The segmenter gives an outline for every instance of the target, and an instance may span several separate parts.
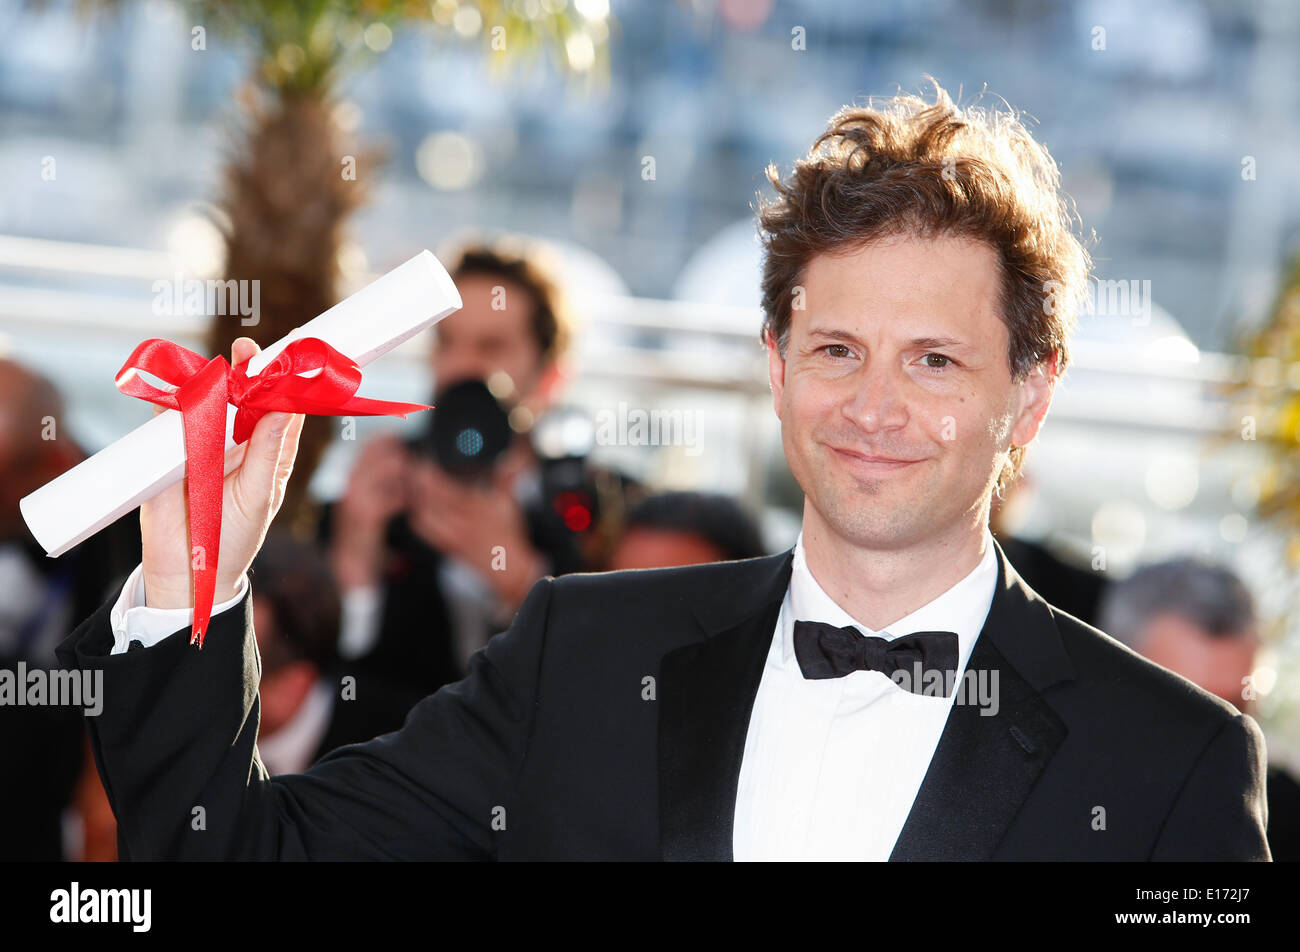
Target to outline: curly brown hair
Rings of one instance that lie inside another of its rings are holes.
[[[450,253],[448,270],[454,281],[470,275],[479,275],[512,282],[526,290],[534,304],[531,316],[531,327],[543,364],[555,363],[565,356],[571,342],[574,320],[569,302],[561,288],[556,261],[539,246],[532,245],[519,238],[508,236],[494,239],[466,238]]]
[[[1092,271],[1089,255],[1073,228],[1078,217],[1072,201],[1059,190],[1059,168],[1045,147],[1035,141],[1015,112],[957,106],[932,77],[926,77],[934,85],[934,103],[902,92],[881,104],[842,107],[785,181],[773,164],[766,173],[777,194],[759,204],[759,224],[765,250],[762,281],[763,343],[771,339],[784,359],[790,330],[792,299],[806,267],[815,255],[854,250],[882,238],[908,234],[929,238],[943,234],[982,241],[996,250],[1002,263],[1000,310],[1010,336],[1008,359],[1013,378],[1019,382],[1038,364],[1057,354],[1057,373],[1063,372],[1069,358],[1068,339]],[[1018,474],[1025,448],[1014,447],[999,481],[999,490]]]

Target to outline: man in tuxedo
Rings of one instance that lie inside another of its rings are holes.
[[[201,652],[188,645],[189,580],[181,495],[164,493],[143,511],[144,562],[114,604],[104,606],[63,644],[65,664],[104,668],[106,709],[89,727],[119,822],[124,858],[760,859],[764,858],[1206,860],[1265,860],[1262,736],[1253,719],[1042,600],[1019,577],[987,530],[991,497],[1009,482],[1042,423],[1068,354],[1068,331],[1089,267],[1057,192],[1055,163],[1012,116],[957,109],[939,88],[934,103],[906,96],[877,107],[845,108],[786,180],[770,172],[777,194],[759,212],[765,243],[763,336],[787,460],[806,495],[803,529],[794,548],[771,557],[680,568],[542,578],[506,630],[473,657],[466,677],[419,702],[400,731],[333,752],[303,774],[269,777],[256,753],[258,667],[245,571],[276,509],[291,467],[299,418],[267,415],[228,478],[216,612]],[[206,806],[206,829],[190,825],[197,805]]]

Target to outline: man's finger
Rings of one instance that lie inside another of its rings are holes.
[[[405,460],[399,456],[388,456],[367,463],[376,479],[395,478],[401,478],[405,472],[407,467]]]
[[[276,411],[268,413],[258,421],[249,440],[243,463],[234,478],[232,498],[244,517],[252,521],[263,519],[274,498],[279,461],[287,430],[294,414]]]
[[[467,504],[474,496],[472,488],[459,481],[434,463],[430,462],[424,466],[423,475],[424,485],[430,493],[437,496],[448,504]]]
[[[424,514],[414,517],[415,528],[435,547],[445,551],[454,547],[455,543],[463,537],[454,526],[436,516]]]
[[[272,507],[272,512],[278,511],[287,489],[287,483],[293,469],[300,437],[305,420],[305,414],[293,414],[284,434],[277,460]]]

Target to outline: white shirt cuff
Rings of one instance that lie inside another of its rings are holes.
[[[111,610],[110,619],[114,642],[111,654],[125,653],[131,641],[140,641],[147,649],[179,630],[191,626],[193,622],[193,608],[175,609],[150,608],[146,606],[141,563],[129,576]],[[212,617],[235,606],[247,595],[249,582],[246,572],[240,579],[235,597],[213,606]]]
[[[381,586],[368,586],[345,590],[341,597],[340,637],[338,647],[339,653],[344,660],[351,660],[361,657],[374,648],[381,628],[384,606],[384,593]]]

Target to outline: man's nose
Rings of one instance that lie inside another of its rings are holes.
[[[842,405],[842,414],[863,430],[869,432],[898,428],[907,424],[908,414],[903,389],[906,382],[904,374],[894,368],[866,361],[858,373],[851,375],[847,382],[851,389]]]

